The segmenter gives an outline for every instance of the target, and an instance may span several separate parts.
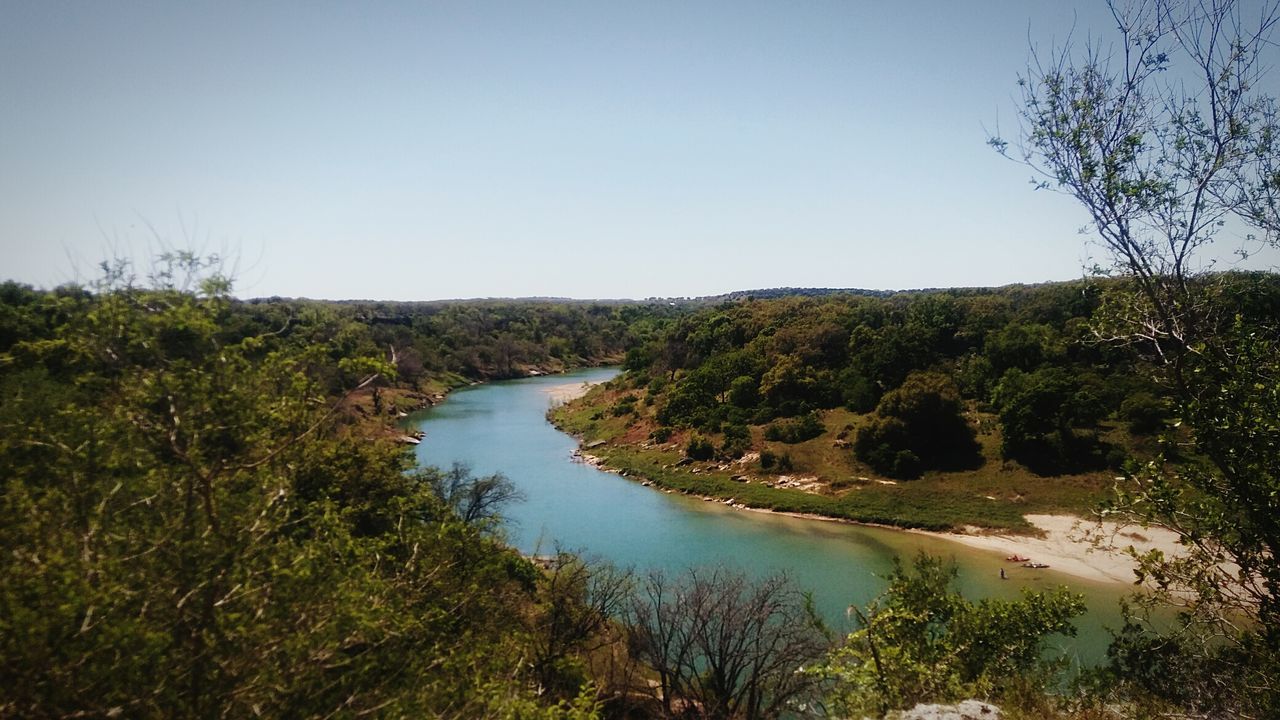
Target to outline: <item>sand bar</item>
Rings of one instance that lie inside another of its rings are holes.
[[[553,385],[541,389],[547,395],[554,404],[564,403],[582,396],[594,385],[599,384],[598,382],[588,382],[584,381]]]
[[[1002,558],[1017,555],[1034,562],[1047,564],[1052,571],[1094,582],[1135,584],[1137,563],[1127,551],[1131,548],[1139,552],[1159,549],[1167,556],[1180,556],[1186,553],[1176,533],[1165,528],[1089,520],[1070,515],[1030,514],[1023,516],[1042,533],[1042,537],[996,533],[975,527],[966,532],[938,532],[862,522],[814,514],[779,511],[733,504],[733,508],[754,512],[778,514],[804,519],[866,526],[924,535],[969,546]],[[724,502],[721,498],[703,497],[707,501]],[[1010,562],[1010,567],[1018,567],[1021,563]],[[604,471],[612,470],[597,464]]]
[[[1169,556],[1182,555],[1186,549],[1178,543],[1178,535],[1167,529],[1088,520],[1068,515],[1030,514],[1025,518],[1043,533],[1042,537],[980,533],[950,533],[915,531],[1006,556],[1017,554],[1033,561],[1048,564],[1052,570],[1084,579],[1102,582],[1134,583],[1136,562],[1126,551],[1131,548],[1141,552],[1157,549]]]

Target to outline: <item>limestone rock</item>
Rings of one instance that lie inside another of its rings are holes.
[[[966,700],[957,704],[951,705],[927,704],[922,703],[909,710],[892,713],[886,716],[885,720],[999,720],[1003,717],[1001,711],[995,706],[976,700]]]

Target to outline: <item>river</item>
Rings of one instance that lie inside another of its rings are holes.
[[[784,570],[800,587],[813,593],[816,608],[836,631],[853,629],[845,611],[850,604],[864,605],[885,588],[884,576],[896,555],[908,560],[920,550],[954,559],[959,569],[959,587],[969,597],[1018,597],[1022,588],[1042,589],[1064,585],[1084,594],[1090,612],[1077,621],[1078,637],[1054,639],[1075,661],[1088,665],[1103,659],[1108,638],[1105,627],[1119,627],[1118,601],[1128,590],[1122,585],[1091,583],[1050,571],[1019,572],[1008,581],[999,580],[999,569],[1007,564],[997,554],[918,534],[734,509],[720,504],[663,492],[571,460],[576,441],[544,420],[552,400],[547,390],[570,383],[604,381],[617,374],[617,369],[597,368],[565,374],[477,385],[453,391],[443,403],[410,416],[405,423],[427,433],[416,451],[421,464],[447,467],[456,462],[468,464],[476,474],[505,473],[527,497],[506,510],[508,542],[527,554],[551,554],[557,546],[639,569],[658,568],[677,573],[691,566],[724,565],[758,576]]]

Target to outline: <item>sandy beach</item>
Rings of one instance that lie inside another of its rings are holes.
[[[598,383],[584,381],[548,386],[542,390],[554,404],[559,404],[564,403],[582,396],[594,385]]]
[[[1065,515],[1031,514],[1025,518],[1043,532],[1043,537],[991,534],[974,534],[915,531],[1005,556],[1017,554],[1036,562],[1045,563],[1058,572],[1093,581],[1134,583],[1136,563],[1126,550],[1132,548],[1140,552],[1158,549],[1169,555],[1180,555],[1183,549],[1173,531],[1156,527],[1123,526],[1113,522],[1102,522]]]
[[[1054,571],[1093,582],[1134,584],[1136,563],[1128,553],[1130,548],[1142,553],[1157,548],[1168,556],[1182,555],[1184,550],[1174,532],[1160,527],[1143,528],[1139,526],[1083,519],[1072,515],[1029,514],[1024,517],[1044,534],[1040,537],[992,533],[975,528],[970,532],[940,532],[864,523],[812,514],[784,512],[735,504],[734,508],[754,512],[775,513],[804,519],[872,526],[924,535],[988,551],[994,556],[1005,558],[1016,554],[1038,563],[1045,563]],[[708,497],[704,500],[719,502],[723,500]],[[599,466],[598,459],[587,456]]]

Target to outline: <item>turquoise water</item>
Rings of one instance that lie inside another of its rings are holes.
[[[570,383],[605,381],[617,374],[616,369],[600,368],[559,375],[477,385],[455,391],[440,405],[410,416],[406,423],[427,433],[416,451],[420,463],[447,467],[455,462],[468,463],[477,474],[505,473],[528,498],[508,508],[507,540],[525,553],[550,554],[557,546],[642,570],[655,567],[677,573],[691,566],[721,564],[758,576],[785,570],[801,588],[812,592],[819,612],[839,632],[853,628],[844,611],[851,604],[866,604],[885,588],[881,577],[891,568],[894,555],[908,559],[920,550],[956,559],[961,589],[971,597],[1018,597],[1021,588],[1043,589],[1064,584],[1084,594],[1091,612],[1079,622],[1079,637],[1057,641],[1075,658],[1087,664],[1102,659],[1107,641],[1104,626],[1119,626],[1118,599],[1128,590],[1124,586],[1088,583],[1048,571],[1019,571],[1010,581],[999,581],[999,569],[1006,565],[1000,555],[917,534],[738,510],[720,504],[666,493],[571,460],[575,439],[554,429],[544,418],[553,401],[547,390]]]

